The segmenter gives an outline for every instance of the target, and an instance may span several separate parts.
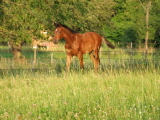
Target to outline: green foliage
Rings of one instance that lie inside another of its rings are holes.
[[[144,42],[146,30],[145,15],[145,9],[147,5],[148,1],[151,1],[149,20],[149,40],[153,40],[158,42],[155,37],[154,37],[160,26],[159,22],[160,12],[159,14],[160,6],[160,0],[140,0],[141,1],[133,0],[108,0],[107,2],[103,0],[72,0],[73,1],[63,0],[29,0],[25,1],[17,0],[12,1],[8,0],[2,0],[1,3],[0,14],[2,19],[0,29],[0,37],[1,35],[0,41],[8,41],[21,42],[25,41],[30,43],[33,36],[38,36],[40,39],[41,37],[39,30],[48,30],[49,34],[53,35],[52,31],[54,30],[53,22],[60,22],[67,25],[72,28],[80,32],[93,31],[97,32],[104,35],[111,40],[117,42],[121,42],[125,43],[128,42],[139,43]]]
[[[154,37],[155,41],[157,44],[156,43],[155,47],[159,47],[160,45],[160,28],[157,28],[157,30]]]
[[[35,36],[39,36],[40,30],[43,30],[44,28],[43,20],[45,20],[46,15],[45,17],[45,12],[43,12],[45,6],[41,4],[42,3],[38,1],[38,2],[30,0],[31,1],[24,1],[18,0],[13,2],[11,1],[3,1],[3,4],[1,5],[3,9],[2,10],[4,14],[3,14],[2,18],[3,18],[1,30],[2,30],[1,37],[1,41],[9,41],[18,42],[20,43],[24,41],[29,42],[31,42],[32,37]],[[42,19],[43,17],[44,19]]]
[[[146,16],[146,6],[148,2],[149,1],[132,1],[126,0],[128,1],[119,0],[115,0],[116,4],[117,3],[114,7],[115,14],[112,19],[113,24],[114,22],[114,27],[112,27],[112,33],[108,35],[111,38],[115,41],[118,42],[126,43],[131,42],[136,43],[140,43],[144,42],[146,31],[146,20],[145,22]],[[159,12],[158,13],[160,6],[159,8],[160,1],[156,0],[152,0],[152,3],[150,7],[149,22],[149,39],[151,43],[152,41],[150,40],[154,40],[155,33],[156,31],[159,27],[158,22],[159,24],[159,20],[158,18],[160,17]]]
[[[56,11],[54,14],[56,18],[55,19],[56,22],[60,22],[65,24],[72,28],[73,28],[81,32],[88,31],[97,31],[101,30],[102,26],[105,24],[106,24],[110,22],[108,21],[113,13],[111,9],[114,4],[112,0],[110,0],[107,2],[101,0],[97,1],[98,0],[95,0],[91,1],[87,1],[83,2],[71,1],[60,2],[56,1],[54,5],[52,7],[53,10]]]
[[[156,45],[156,47],[159,47],[160,45],[160,18],[159,20],[160,16],[160,11],[159,13],[160,9],[160,2],[158,0],[154,0],[156,1],[152,4],[152,13],[155,13],[151,15],[151,19],[153,19],[151,22],[151,23],[154,27],[154,31],[156,32],[153,32],[154,36],[154,42],[158,43]]]
[[[143,33],[142,31],[144,30],[145,22],[143,13],[140,5],[139,2],[131,1],[125,1],[127,2],[119,3],[117,4],[114,9],[115,9],[115,15],[112,20],[115,24],[114,25],[116,26],[115,33],[116,34],[114,39],[116,40],[124,43],[138,41],[141,35],[141,39],[144,38],[145,32]],[[141,29],[138,29],[139,28]]]
[[[32,37],[35,36],[42,37],[38,34],[40,30],[44,30],[53,31],[54,27],[53,26],[53,22],[60,22],[69,26],[79,31],[96,31],[100,30],[104,23],[105,24],[106,24],[110,21],[108,21],[112,14],[111,9],[113,5],[113,1],[109,0],[107,3],[101,0],[97,1],[96,0],[92,1],[86,1],[84,2],[83,0],[78,2],[76,1],[70,1],[54,0],[56,1],[48,0],[45,1],[41,0],[36,0],[20,1],[22,0],[11,1],[7,0],[9,1],[2,1],[1,7],[2,6],[1,12],[2,20],[1,32],[1,36],[0,40],[2,41],[6,41],[23,42],[21,41],[31,42]]]

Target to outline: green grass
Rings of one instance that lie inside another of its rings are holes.
[[[0,119],[5,120],[20,119],[24,119],[28,120],[32,119],[53,120],[51,119],[60,120],[104,120],[145,120],[147,119],[156,120],[160,119],[160,101],[159,103],[160,95],[159,91],[160,87],[160,66],[159,62],[149,61],[129,62],[114,62],[111,64],[103,64],[100,69],[101,69],[98,74],[95,74],[89,65],[84,68],[86,68],[84,72],[79,71],[76,67],[72,66],[70,71],[67,75],[64,71],[65,66],[62,61],[57,63],[54,68],[46,70],[22,70],[24,69],[15,70],[1,71],[0,84],[0,105]]]

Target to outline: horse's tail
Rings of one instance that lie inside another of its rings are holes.
[[[102,41],[109,47],[113,49],[116,47],[110,42],[102,36]]]

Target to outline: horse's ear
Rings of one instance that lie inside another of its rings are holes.
[[[60,25],[54,22],[54,26],[57,27]]]
[[[61,26],[63,25],[59,22],[58,25]]]
[[[56,28],[56,23],[54,21],[54,25]]]
[[[61,27],[62,26],[61,23],[55,23],[54,21],[54,25],[57,29],[57,27]]]

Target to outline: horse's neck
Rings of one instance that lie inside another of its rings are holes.
[[[66,43],[70,44],[74,42],[75,39],[75,35],[69,31],[65,29],[64,32],[64,38],[66,41]]]

